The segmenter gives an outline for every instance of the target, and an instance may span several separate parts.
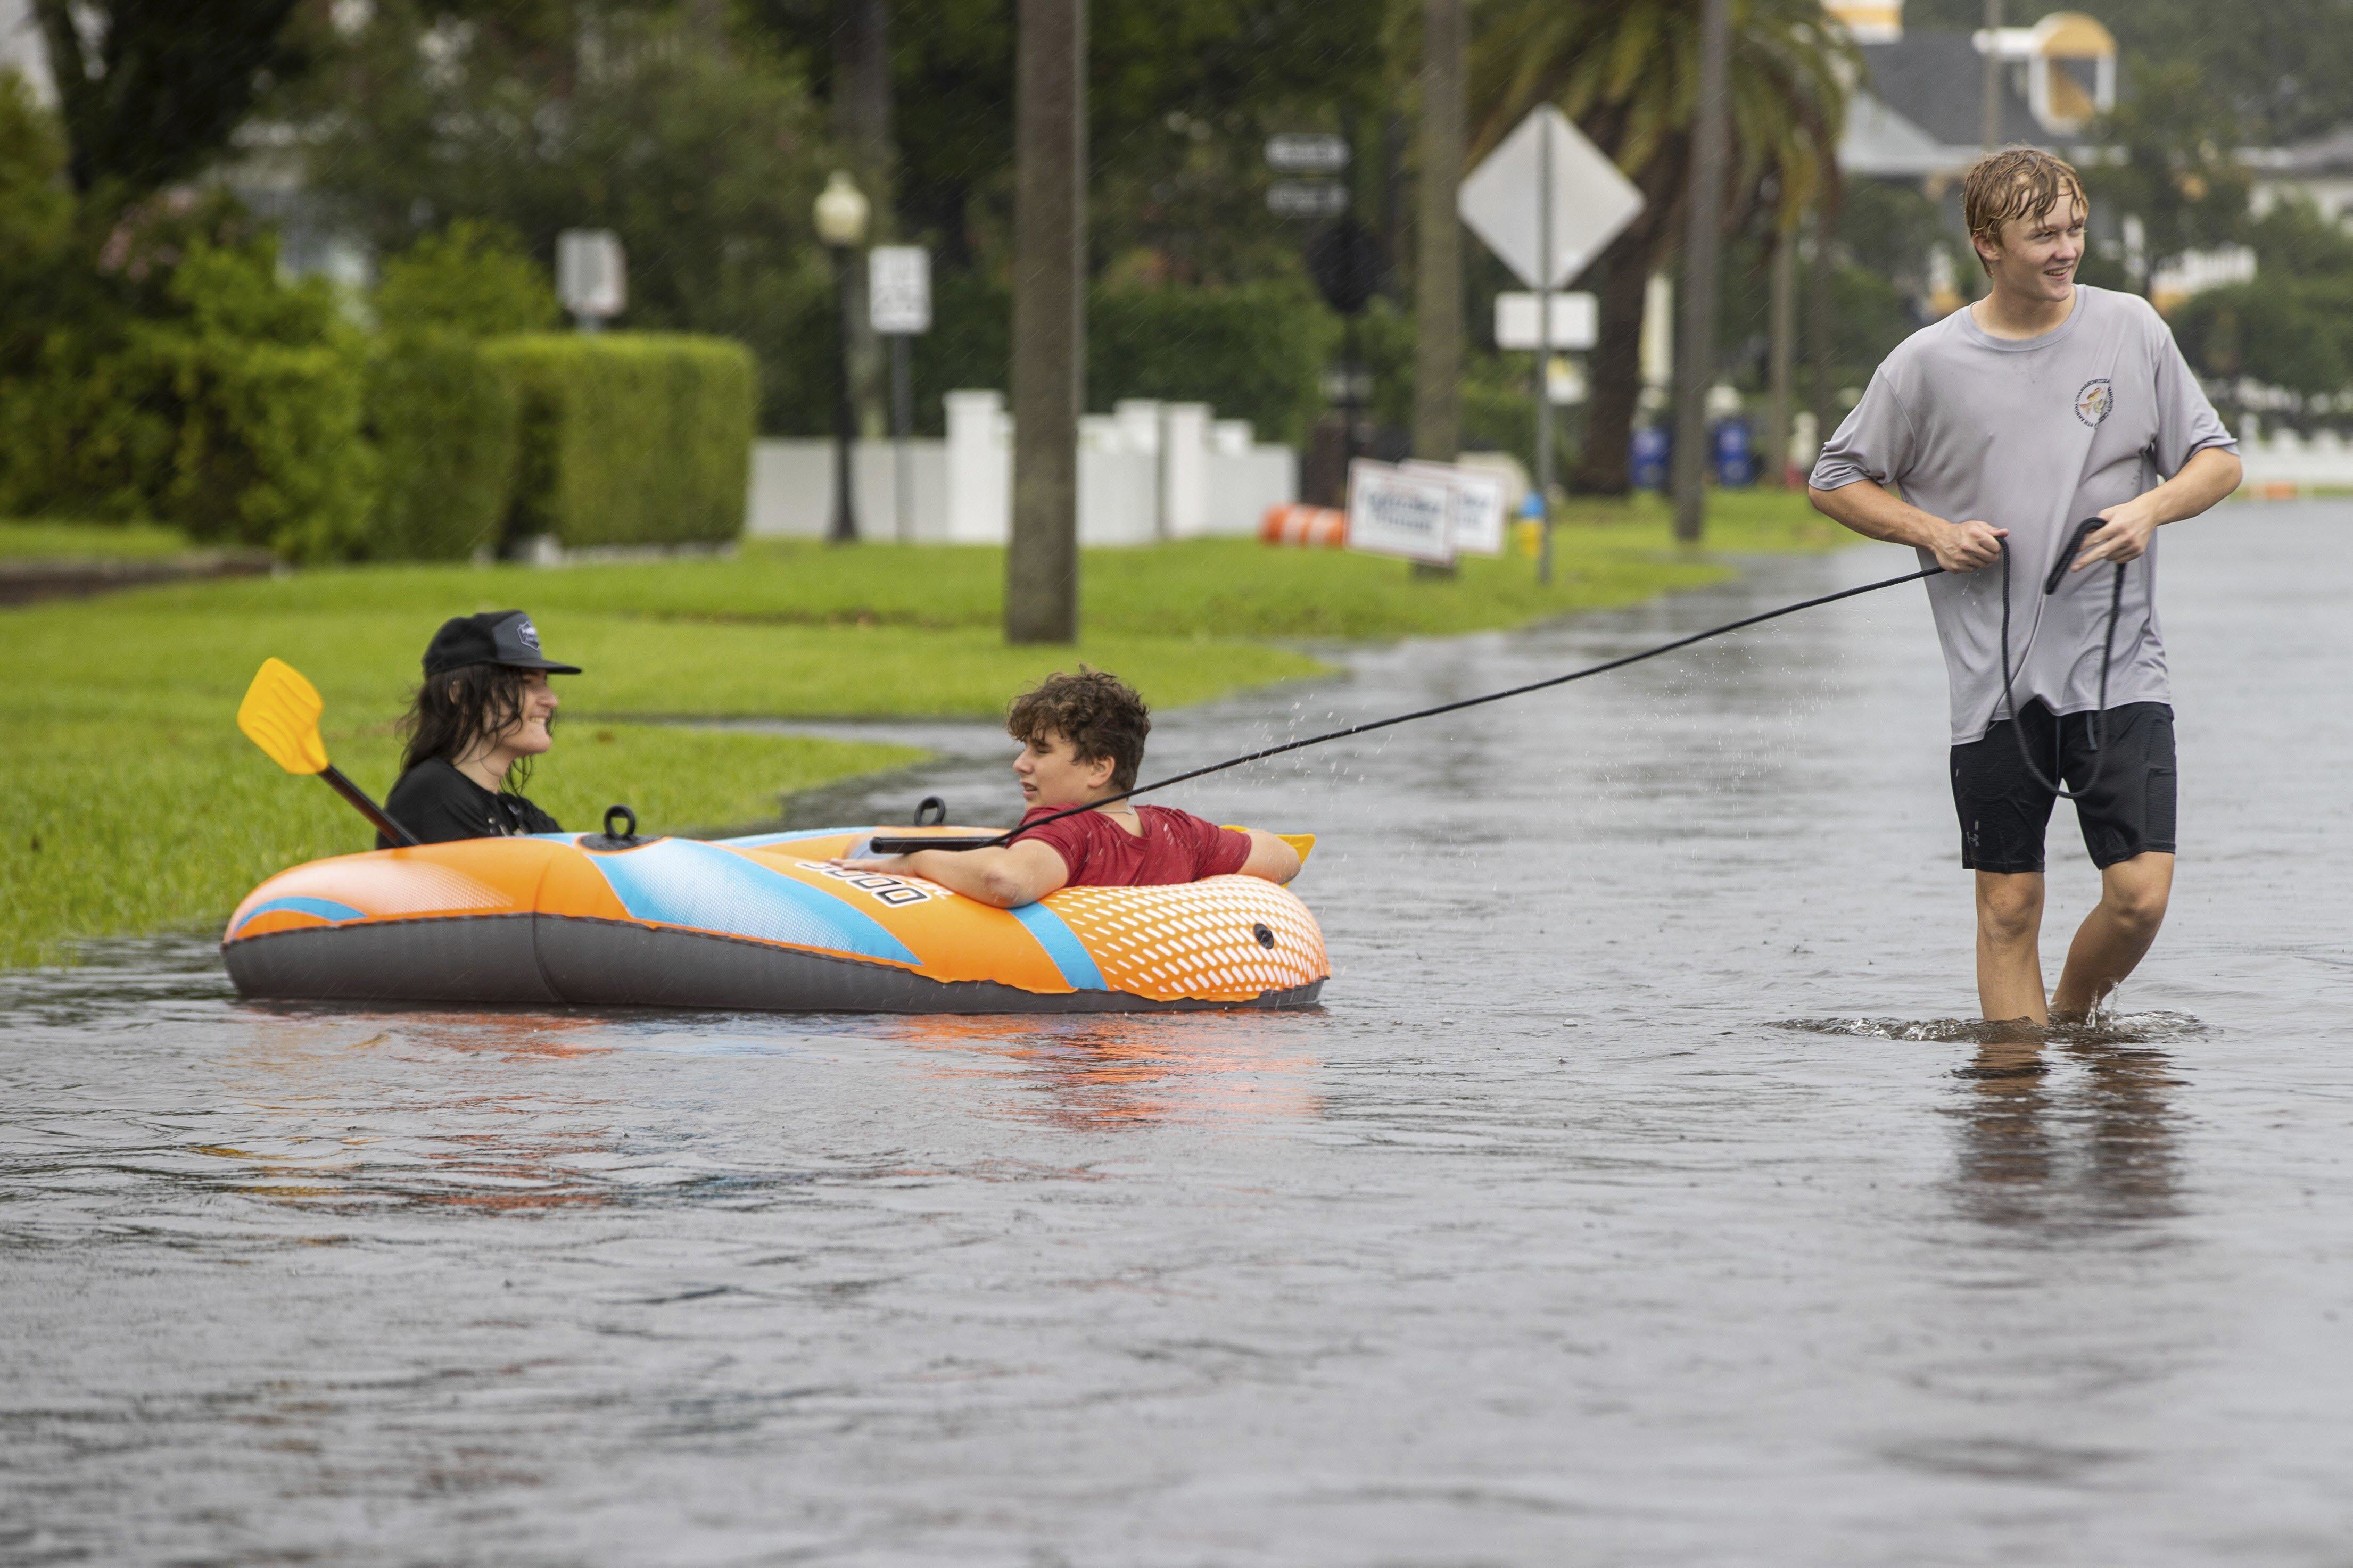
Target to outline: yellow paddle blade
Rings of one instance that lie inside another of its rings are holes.
[[[1312,834],[1276,834],[1273,835],[1290,846],[1299,856],[1303,864],[1307,860],[1316,842],[1316,837]],[[1232,825],[1222,825],[1226,830],[1246,832],[1250,829]]]
[[[275,657],[265,659],[238,708],[237,720],[239,730],[288,773],[316,775],[329,767],[329,760],[317,726],[324,706],[315,688],[302,675]]]

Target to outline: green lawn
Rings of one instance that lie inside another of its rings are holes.
[[[233,730],[234,706],[263,657],[285,658],[322,689],[331,754],[379,799],[394,777],[392,725],[415,679],[421,646],[443,616],[486,608],[529,608],[550,650],[588,670],[557,681],[565,703],[557,742],[529,789],[568,826],[592,826],[608,802],[628,801],[649,831],[714,830],[776,817],[780,795],[914,760],[904,748],[656,727],[642,720],[704,716],[988,716],[1026,682],[1081,659],[1122,673],[1158,706],[1176,706],[1327,668],[1299,643],[1500,627],[1719,580],[1736,568],[1721,556],[1672,549],[1662,507],[1651,500],[1587,510],[1559,530],[1556,582],[1539,589],[1526,560],[1470,561],[1454,581],[1416,581],[1398,562],[1220,540],[1085,555],[1085,632],[1078,648],[1007,648],[996,630],[1002,552],[980,548],[754,544],[738,558],[543,569],[458,565],[346,568],[174,585],[0,613],[13,667],[0,696],[0,793],[14,807],[0,837],[0,964],[54,959],[64,938],[207,926],[261,877],[298,860],[365,847],[366,828],[321,784],[281,774]],[[1824,549],[1841,537],[1793,496],[1721,497],[1708,542],[1730,552]],[[0,525],[14,539],[51,525]]]

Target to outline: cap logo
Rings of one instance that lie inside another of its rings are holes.
[[[535,653],[542,651],[538,635],[531,620],[527,616],[518,623],[517,635],[522,644]]]

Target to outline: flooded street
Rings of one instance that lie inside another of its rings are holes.
[[[2183,851],[2170,921],[2112,1021],[2036,1050],[1978,1040],[1968,894],[1946,778],[1945,683],[1922,590],[1910,584],[1542,695],[1300,753],[1175,791],[1168,804],[1323,838],[1297,889],[1322,919],[1336,972],[1316,1013],[1064,1020],[302,1012],[236,1004],[208,939],[110,944],[85,968],[0,977],[0,1563],[640,1564],[2344,1563],[2353,1531],[2353,1028],[2352,504],[2232,506],[2166,531],[2161,596],[2179,718]],[[1147,778],[1282,737],[1537,678],[1778,603],[1910,569],[1908,553],[1877,547],[1760,564],[1739,584],[1564,626],[1351,654],[1350,675],[1161,717]],[[902,819],[931,790],[965,823],[1011,820],[1006,742],[974,726],[902,726],[956,752],[920,776],[821,802],[839,820]],[[2053,818],[2046,972],[2097,890],[2065,805]]]

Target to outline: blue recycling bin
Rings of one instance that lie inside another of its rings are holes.
[[[1712,455],[1715,483],[1722,487],[1747,486],[1757,480],[1757,459],[1749,427],[1745,418],[1736,416],[1718,420],[1712,430]]]
[[[1636,428],[1632,433],[1630,459],[1630,477],[1632,487],[1664,492],[1669,488],[1672,441],[1671,429],[1661,425]]]

